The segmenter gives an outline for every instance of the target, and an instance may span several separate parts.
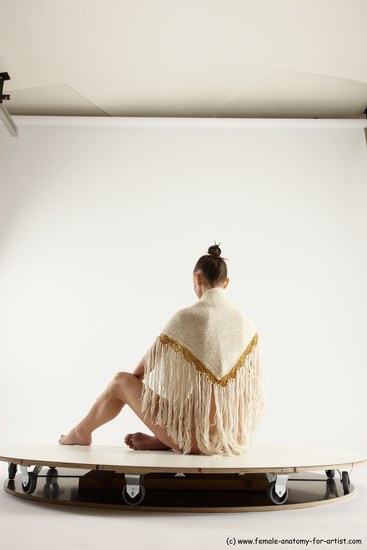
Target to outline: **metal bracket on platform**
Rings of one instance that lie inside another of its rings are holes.
[[[20,469],[22,474],[22,483],[24,487],[28,485],[30,478],[30,476],[28,470],[28,466],[20,465]],[[41,472],[43,466],[35,466],[33,471],[32,474],[36,476]]]
[[[289,476],[288,474],[275,474],[267,473],[266,475],[268,480],[270,484],[274,482],[275,482],[274,486],[274,490],[277,496],[280,498],[284,496],[287,490],[287,483]]]
[[[138,474],[125,474],[126,486],[126,491],[127,493],[131,498],[135,498],[139,493],[142,479],[143,476]]]
[[[32,472],[28,472],[28,466],[20,465],[20,469],[22,474],[22,485],[23,491],[28,494],[32,494],[35,490],[37,485],[37,481],[38,475],[44,466],[35,466]]]
[[[125,485],[123,488],[123,499],[126,504],[131,505],[138,505],[144,500],[145,496],[145,489],[143,483],[144,478],[144,474],[133,474],[125,473]]]
[[[350,475],[353,468],[351,468],[349,472],[345,470],[341,471],[338,468],[338,474],[339,472],[340,480],[343,487],[344,493],[345,494],[349,494],[350,492]]]

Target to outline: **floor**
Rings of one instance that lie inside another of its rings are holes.
[[[178,550],[204,549],[217,550],[239,544],[238,539],[266,539],[260,546],[270,548],[345,548],[349,539],[361,539],[363,544],[348,544],[367,549],[367,465],[355,467],[350,478],[357,489],[357,494],[345,502],[302,510],[227,514],[177,514],[120,512],[50,506],[28,502],[11,496],[0,490],[0,548],[6,550],[37,550],[82,549],[95,550],[127,547],[136,550],[144,549],[157,550],[173,549]],[[0,462],[0,478],[2,485],[7,477],[7,465]],[[301,542],[301,539],[308,539],[310,543]],[[313,542],[314,537],[319,540]]]

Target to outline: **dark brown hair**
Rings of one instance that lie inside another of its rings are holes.
[[[220,285],[224,283],[227,277],[227,265],[224,258],[220,257],[222,251],[216,243],[208,248],[208,254],[200,257],[196,264],[194,268],[194,272],[200,270],[205,278],[211,286],[215,286]]]

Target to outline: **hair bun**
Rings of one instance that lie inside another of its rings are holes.
[[[216,244],[211,246],[208,249],[208,254],[215,257],[220,257],[221,253],[221,248],[220,250],[219,245]]]

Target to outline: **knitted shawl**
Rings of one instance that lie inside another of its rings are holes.
[[[177,312],[165,326],[145,355],[143,386],[141,398],[142,411],[151,415],[155,424],[167,429],[167,433],[186,455],[191,451],[191,431],[194,426],[197,443],[201,453],[208,455],[236,455],[245,454],[253,440],[257,426],[265,410],[265,403],[262,380],[261,357],[258,334],[254,322],[233,304],[222,287],[215,287],[206,291],[196,303]],[[215,424],[218,435],[209,434],[210,422],[209,416],[211,400],[214,394],[215,404]]]

